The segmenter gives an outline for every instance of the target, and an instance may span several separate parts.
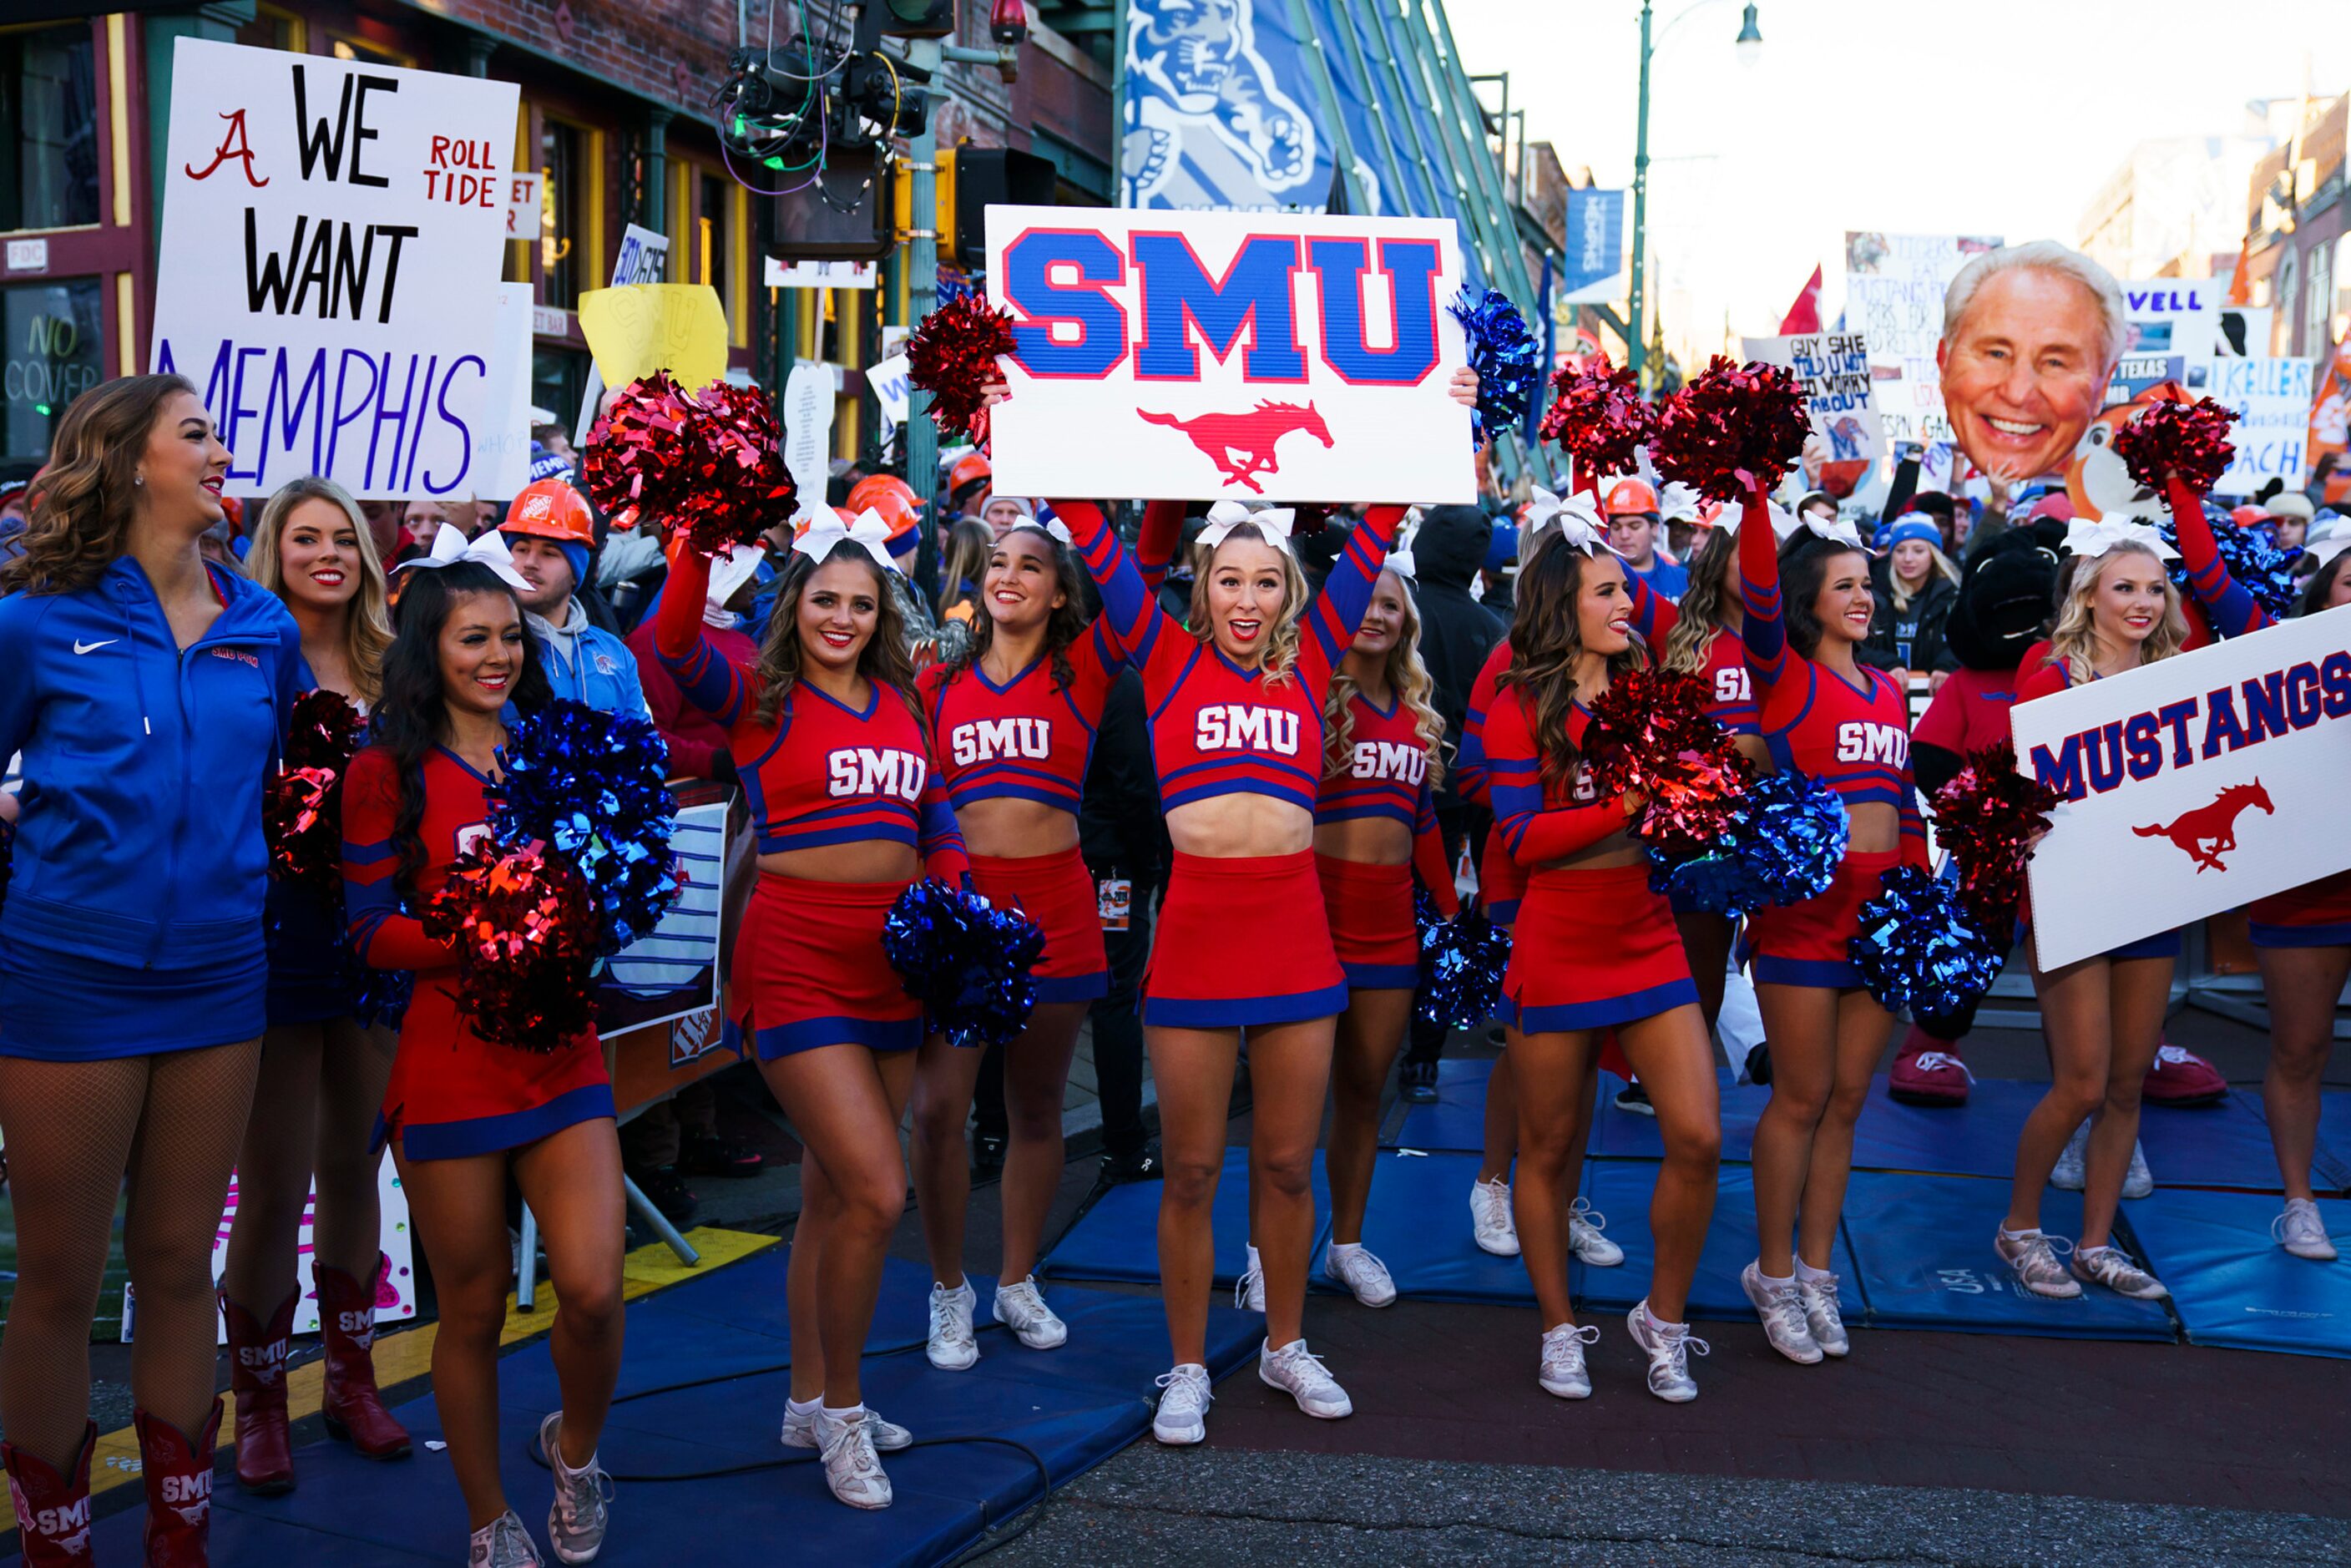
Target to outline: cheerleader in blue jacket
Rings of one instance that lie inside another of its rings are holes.
[[[175,375],[125,378],[82,395],[65,414],[19,557],[0,577],[0,757],[22,751],[24,781],[11,880],[0,913],[0,1127],[5,1125],[20,1261],[0,1354],[0,1445],[31,1565],[89,1561],[89,1344],[118,1190],[129,1173],[126,1249],[138,1307],[133,1391],[149,1506],[149,1561],[203,1563],[217,1423],[211,1246],[251,1100],[266,1012],[262,795],[298,683],[299,633],[276,596],[200,556],[198,538],[219,521],[230,455],[190,384]]]

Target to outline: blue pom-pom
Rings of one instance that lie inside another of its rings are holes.
[[[4,902],[11,871],[13,847],[16,836],[16,824],[11,821],[0,820],[0,902]]]
[[[1799,903],[1825,892],[1834,882],[1849,843],[1849,819],[1841,798],[1822,782],[1792,772],[1763,776],[1750,782],[1729,809],[1721,835],[1707,854],[1677,862],[1660,862],[1653,852],[1652,887],[1693,909],[1732,915]]]
[[[959,1047],[977,1049],[1010,1042],[1025,1030],[1038,1000],[1032,971],[1044,946],[1043,930],[1018,911],[997,908],[984,896],[928,877],[908,885],[885,917],[883,937],[885,956],[901,977],[907,994],[922,1001],[933,1027]]]
[[[381,1026],[396,1030],[401,1026],[412,998],[415,977],[413,971],[379,969],[354,966],[358,972],[351,978],[352,1012],[362,1027]]]
[[[1938,881],[1923,868],[1902,864],[1886,873],[1878,894],[1864,904],[1847,952],[1874,998],[1891,1012],[1922,1009],[1934,1014],[1948,1014],[1986,992],[2005,957],[1971,920],[1959,902],[1955,884]]]
[[[1441,918],[1426,891],[1416,888],[1415,911],[1419,946],[1419,980],[1416,1006],[1422,1018],[1449,1029],[1473,1029],[1484,1024],[1499,1005],[1510,953],[1510,933],[1471,910],[1450,918]]]
[[[1541,342],[1513,303],[1499,291],[1489,288],[1474,297],[1466,284],[1447,309],[1461,324],[1467,337],[1468,362],[1479,378],[1477,404],[1473,410],[1473,439],[1480,444],[1489,435],[1521,426],[1546,376]]]
[[[515,723],[499,758],[504,774],[491,826],[501,845],[515,847],[538,840],[580,872],[598,922],[597,953],[607,957],[651,932],[678,892],[678,866],[668,844],[674,827],[674,800],[664,781],[668,747],[651,722],[632,715],[606,713],[569,700],[559,700]]]
[[[2264,532],[2238,526],[2227,511],[2207,501],[2204,508],[2220,559],[2231,576],[2274,621],[2291,616],[2300,592],[2294,570],[2303,552],[2278,548]],[[2184,601],[2194,599],[2185,561],[2176,557],[2165,562],[2170,580]],[[2158,525],[2163,539],[2177,549],[2177,531],[2168,513]]]

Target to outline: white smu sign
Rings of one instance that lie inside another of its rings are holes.
[[[1459,231],[1451,220],[1250,213],[1120,211],[992,206],[986,213],[991,301],[1013,313],[1019,349],[1003,361],[1012,397],[992,412],[994,485],[999,493],[1035,497],[1095,496],[1415,503],[1472,501],[1475,483],[1468,410],[1450,398],[1448,381],[1467,359],[1462,329],[1446,309],[1462,282]]]
[[[2043,968],[2060,967],[2351,867],[2351,835],[2330,830],[2351,756],[2351,606],[2295,621],[2016,706],[2011,724],[2021,766],[2067,793],[2031,863],[2034,947]]]

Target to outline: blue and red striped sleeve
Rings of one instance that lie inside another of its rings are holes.
[[[1186,508],[1184,501],[1162,499],[1146,503],[1134,556],[1138,570],[1147,588],[1155,595],[1162,586],[1178,551]]]
[[[967,848],[935,765],[930,768],[918,806],[916,845],[926,875],[957,885],[971,869]]]
[[[1650,589],[1645,580],[1627,567],[1625,576],[1634,611],[1631,628],[1645,643],[1655,649],[1677,623],[1679,612],[1675,603]]]
[[[1622,797],[1580,806],[1546,809],[1539,751],[1520,691],[1514,688],[1500,694],[1487,718],[1487,751],[1495,826],[1514,862],[1531,869],[1587,849],[1628,825]],[[1571,732],[1581,727],[1571,718]]]
[[[342,867],[348,941],[360,962],[370,967],[394,970],[423,970],[447,967],[455,958],[451,946],[425,936],[421,921],[401,912],[394,879],[400,855],[393,837],[401,797],[397,766],[389,751],[372,747],[357,754],[347,771],[342,789]]]
[[[1484,736],[1488,714],[1498,698],[1499,677],[1511,662],[1511,645],[1506,638],[1495,645],[1472,685],[1453,768],[1455,789],[1464,800],[1490,807],[1489,769],[1487,766]]]
[[[708,589],[711,559],[691,549],[682,529],[671,544],[669,572],[655,617],[654,645],[664,667],[673,674],[683,695],[722,726],[731,727],[742,715],[747,692],[747,679],[704,633],[702,613]]]
[[[1067,526],[1081,560],[1101,591],[1104,606],[1097,622],[1129,661],[1139,667],[1148,662],[1168,621],[1101,509],[1088,501],[1063,500],[1050,503],[1054,515]]]
[[[1416,806],[1412,864],[1442,915],[1449,918],[1458,914],[1459,903],[1452,869],[1434,808],[1434,790],[1425,777]]]
[[[1319,653],[1319,667],[1323,683],[1351,646],[1370,603],[1380,572],[1405,509],[1399,506],[1386,505],[1369,507],[1364,524],[1350,530],[1348,540],[1320,593],[1308,610],[1306,646]]]
[[[2213,530],[2199,497],[2176,474],[2168,479],[2167,493],[2191,592],[2206,612],[2212,629],[2224,638],[2240,637],[2273,624],[2273,620],[2231,572],[2220,554]]]
[[[1776,536],[1770,521],[1768,504],[1760,486],[1742,500],[1739,538],[1739,562],[1743,618],[1742,635],[1760,723],[1766,731],[1784,729],[1810,706],[1810,664],[1790,647],[1784,626]]]

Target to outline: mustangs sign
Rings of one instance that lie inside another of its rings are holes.
[[[2011,724],[2021,763],[2067,794],[2031,864],[2036,953],[2043,968],[2064,965],[2351,867],[2351,837],[2327,830],[2351,758],[2351,609],[2304,618],[2018,706]]]
[[[1449,220],[1196,213],[1183,214],[990,206],[986,217],[993,300],[1013,313],[1019,349],[1004,361],[1012,398],[992,413],[994,485],[1010,495],[1466,503],[1475,495],[1468,410],[1450,399],[1448,379],[1467,361],[1462,331],[1444,307],[1459,287],[1462,259],[1458,226]]]

